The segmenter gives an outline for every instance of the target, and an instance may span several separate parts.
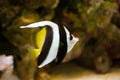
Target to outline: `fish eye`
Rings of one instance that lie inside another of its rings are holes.
[[[73,38],[72,34],[70,34],[70,40],[74,39]]]

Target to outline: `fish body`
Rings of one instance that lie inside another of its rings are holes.
[[[37,59],[38,67],[40,68],[46,65],[51,62],[55,59],[57,59],[57,63],[61,63],[64,58],[67,52],[68,53],[70,51],[79,39],[73,36],[64,25],[53,23],[55,22],[47,21],[39,21],[41,22],[36,22],[28,25],[26,26],[20,26],[20,28],[29,28],[42,27],[42,30],[41,30],[36,33],[35,40],[37,48],[38,49],[34,49],[38,57],[37,56],[38,61]]]

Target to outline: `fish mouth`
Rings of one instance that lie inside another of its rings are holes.
[[[77,43],[79,40],[79,38],[75,37],[74,41],[75,40]]]

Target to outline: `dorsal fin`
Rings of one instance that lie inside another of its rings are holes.
[[[41,22],[36,22],[28,25],[26,26],[20,26],[20,28],[31,28],[42,27],[47,26],[52,28],[57,27],[57,24],[53,22],[49,21],[39,21]]]

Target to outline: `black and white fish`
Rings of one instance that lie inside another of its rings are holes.
[[[67,52],[68,53],[70,51],[79,39],[73,36],[64,25],[60,25],[50,21],[39,21],[41,22],[36,22],[28,25],[26,26],[20,26],[20,28],[31,28],[42,27],[42,30],[38,31],[35,37],[35,41],[37,48],[38,49],[34,49],[35,52],[38,57],[37,58],[38,67],[40,68],[46,65],[56,59],[57,59],[57,63],[61,63],[64,58]]]

